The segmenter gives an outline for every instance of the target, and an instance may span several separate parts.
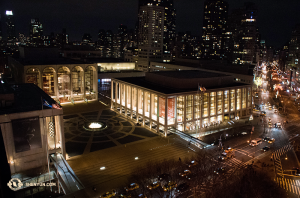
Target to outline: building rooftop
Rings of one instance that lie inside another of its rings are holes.
[[[61,108],[61,106],[57,104],[55,100],[53,99],[41,89],[37,86],[33,84],[29,83],[24,84],[6,85],[5,86],[11,91],[9,92],[14,94],[14,98],[13,105],[8,107],[0,108],[0,115],[7,114],[24,112],[40,110],[44,109]],[[0,94],[4,94],[1,91]]]
[[[152,72],[152,74],[154,74],[162,76],[175,78],[182,79],[190,79],[195,78],[193,79],[206,78],[211,78],[220,77],[229,76],[229,75],[217,73],[207,72],[200,71],[194,70],[183,70],[179,72],[177,71],[166,71]]]
[[[197,92],[198,89],[197,84],[194,88],[180,89],[176,88],[167,86],[164,86],[160,84],[148,81],[147,81],[145,77],[131,77],[127,78],[117,78],[115,79],[119,80],[138,86],[165,94],[175,94],[187,92]],[[204,87],[208,90],[211,89],[224,88],[229,87],[244,86],[249,84],[240,83],[231,81],[233,82],[232,83],[228,85],[224,85]]]

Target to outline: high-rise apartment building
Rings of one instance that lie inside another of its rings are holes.
[[[7,36],[7,40],[10,44],[15,38],[15,27],[13,14],[12,10],[6,10],[6,20]]]
[[[138,17],[139,21],[138,40],[138,57],[137,69],[145,71],[149,71],[149,65],[150,61],[155,60],[162,60],[163,46],[164,24],[164,15],[165,11],[164,7],[163,7],[149,3],[149,4],[144,6],[140,6]]]
[[[203,43],[203,58],[212,59],[223,59],[225,52],[225,36],[228,17],[228,3],[224,1],[220,0],[206,0],[204,3],[204,8],[203,29],[203,33],[202,37]]]
[[[29,32],[30,38],[30,42],[32,46],[36,46],[43,45],[42,37],[43,35],[43,28],[42,24],[39,20],[38,18],[34,19],[31,19],[30,28],[30,34]]]
[[[258,60],[257,57],[259,53],[259,33],[257,27],[257,6],[253,3],[245,3],[243,7],[235,10],[232,13],[229,17],[228,22],[228,31],[225,33],[231,35],[231,38],[229,42],[230,52],[230,57],[228,57],[231,63],[236,64],[253,64]]]
[[[300,24],[298,24],[292,32],[291,39],[289,45],[289,50],[288,61],[287,63],[288,69],[292,69],[294,68],[298,70],[299,73],[300,52]]]
[[[164,8],[164,25],[163,44],[163,53],[168,54],[172,54],[173,50],[174,43],[176,38],[176,9],[175,11],[173,0],[139,0],[139,7],[147,5],[160,6]]]

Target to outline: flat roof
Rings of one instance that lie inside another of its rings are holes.
[[[145,77],[129,77],[127,78],[115,78],[124,82],[125,82],[148,89],[165,94],[175,94],[187,92],[197,92],[197,87],[194,88],[196,89],[174,89],[176,88],[162,86],[162,85],[151,82],[145,80]],[[251,85],[243,83],[236,82],[232,82],[232,84],[224,86],[223,85],[219,86],[205,87],[207,90],[212,89],[219,89],[228,87],[245,86],[251,86]]]
[[[54,99],[53,99],[41,89],[37,86],[35,84],[27,83],[23,83],[25,84],[6,85],[11,88],[9,88],[14,94],[14,101],[12,106],[4,107],[5,108],[0,108],[0,115],[7,114],[25,112],[40,110],[45,109],[52,109],[51,107],[43,105],[45,102],[51,105],[54,104],[58,105],[60,108],[60,104],[59,106]]]
[[[196,70],[183,70],[179,72],[177,71],[166,71],[152,72],[150,73],[155,73],[153,74],[169,77],[181,79],[184,79],[189,78],[187,79],[196,78],[196,79],[203,78],[211,78],[218,77],[231,76],[226,74],[216,73],[211,72]]]

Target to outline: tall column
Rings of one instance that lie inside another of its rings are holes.
[[[128,92],[127,94],[128,90],[128,86],[124,84],[125,94],[125,115],[127,118],[127,103],[128,97],[127,96]]]
[[[152,109],[153,101],[152,103],[153,98],[152,94],[153,95],[150,91],[149,95],[150,93],[150,102],[149,117],[150,125],[150,129],[152,129]]]
[[[118,102],[118,90],[119,92],[118,87],[118,82],[115,82],[115,109],[117,112]]]
[[[229,120],[231,120],[231,91],[229,88],[229,102],[228,106],[229,110],[228,109],[229,116]]]
[[[160,96],[158,94],[157,97],[157,133],[159,133],[159,124],[160,126],[159,119],[159,100]]]
[[[175,127],[173,128],[177,129],[177,120],[178,122],[177,113],[177,97],[176,95],[174,101],[175,99],[175,113],[174,111],[175,123],[174,121]]]
[[[73,76],[72,73],[73,73],[71,69],[70,76],[70,96],[69,101],[70,99],[70,102],[73,97],[73,78],[72,80]]]
[[[112,110],[114,105],[113,98],[113,90],[114,92],[113,85],[113,81],[111,81],[111,108]]]
[[[64,158],[66,159],[66,152],[65,143],[64,128],[63,116],[61,115],[59,115],[59,119],[56,120],[60,123],[57,124],[59,124],[61,128],[60,132],[61,148],[61,152]]]
[[[167,137],[168,125],[168,97],[165,97],[165,122],[164,126],[165,132],[165,137]]]
[[[86,97],[86,87],[85,74],[85,70],[83,70],[83,101]]]
[[[186,129],[186,102],[187,96],[186,95],[182,96],[184,97],[184,103],[183,107],[184,105],[183,110],[184,118],[182,119],[183,123],[183,131],[187,130]]]
[[[132,118],[133,112],[132,114],[133,110],[133,97],[132,99],[133,95],[133,88],[134,87],[130,86],[130,111],[131,109],[130,116],[131,120]]]
[[[195,112],[194,108],[195,100],[195,95],[192,95],[192,119],[194,122],[195,123],[196,123],[195,120]],[[196,125],[197,124],[195,124],[195,125]]]
[[[142,109],[143,113],[142,111],[143,119],[142,124],[144,127],[145,119],[145,111],[146,107],[145,109],[146,99],[146,93],[143,89],[142,93],[143,91],[143,108]]]
[[[208,93],[208,122],[210,125],[210,115],[211,117],[210,112],[210,102],[211,104],[210,97],[211,97],[210,94],[212,93]]]
[[[123,84],[119,84],[119,91],[120,95],[119,93],[120,99],[120,111],[119,109],[121,115],[122,113],[122,94],[123,88]]]
[[[138,101],[139,97],[139,90],[140,89],[136,88],[136,119],[138,123],[138,118],[139,116],[138,117],[139,103],[139,99]]]
[[[225,90],[223,90],[222,93],[222,121],[224,121],[225,107]]]

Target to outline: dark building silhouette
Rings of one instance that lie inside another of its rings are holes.
[[[12,42],[15,38],[15,27],[14,18],[12,10],[6,10],[6,20],[7,36],[7,40],[8,42]]]
[[[227,24],[228,16],[228,3],[224,1],[220,0],[206,0],[204,3],[203,32],[202,38],[203,42],[203,58],[210,59],[223,59],[225,51],[225,36]]]

